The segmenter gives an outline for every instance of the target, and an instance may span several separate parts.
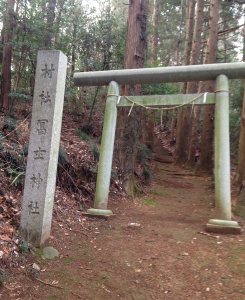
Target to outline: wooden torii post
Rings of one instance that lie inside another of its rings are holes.
[[[105,112],[98,172],[94,204],[94,208],[88,210],[87,213],[94,216],[103,217],[108,217],[113,215],[112,211],[107,209],[111,171],[117,115],[117,107],[128,106],[132,106],[132,102],[128,101],[125,97],[119,95],[119,85],[177,82],[203,81],[216,80],[215,93],[201,94],[137,96],[130,97],[130,100],[134,102],[134,106],[142,105],[149,107],[183,105],[196,98],[192,103],[196,105],[215,104],[215,210],[216,218],[209,220],[206,226],[206,230],[214,232],[219,232],[239,234],[242,231],[237,222],[231,220],[230,166],[229,120],[229,90],[228,79],[241,79],[245,78],[245,63],[224,63],[222,64],[199,65],[185,66],[119,70],[75,73],[73,79],[75,86],[96,86],[109,85]]]

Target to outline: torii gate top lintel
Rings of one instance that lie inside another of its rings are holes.
[[[215,80],[220,74],[226,75],[230,79],[241,79],[245,78],[245,62],[239,63],[232,63],[210,64],[199,65],[166,67],[150,68],[133,69],[111,70],[105,71],[83,72],[75,73],[73,79],[75,86],[99,86],[108,85],[111,81],[115,81],[121,85],[139,84],[162,83],[178,82],[201,81]]]

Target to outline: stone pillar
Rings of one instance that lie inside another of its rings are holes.
[[[22,238],[37,247],[43,247],[48,243],[51,227],[54,194],[55,190],[57,167],[59,148],[65,85],[66,76],[67,58],[61,51],[39,51],[38,53],[33,104],[31,127],[25,183],[21,217],[20,231]]]
[[[110,183],[111,171],[113,155],[114,143],[116,126],[117,114],[117,98],[119,97],[109,95],[119,95],[119,86],[116,82],[112,81],[109,85],[108,90],[108,95],[106,105],[102,137],[100,155],[96,187],[95,199],[94,204],[94,208],[87,211],[87,214],[92,215],[97,215],[106,217],[112,215],[112,211],[107,209],[109,189]]]
[[[230,233],[240,233],[241,229],[236,221],[231,221],[231,203],[230,180],[230,152],[229,129],[229,88],[227,75],[219,75],[216,80],[215,88],[216,92],[215,101],[216,99],[215,110],[215,211],[216,219],[209,220],[207,227],[207,231]]]

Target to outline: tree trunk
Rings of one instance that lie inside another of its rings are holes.
[[[149,0],[129,0],[129,11],[127,25],[127,36],[125,54],[124,65],[124,69],[144,68],[145,52],[147,44],[147,36],[146,31]],[[122,91],[122,95],[129,95],[129,86],[123,86]],[[133,88],[133,93],[136,94],[141,91],[141,85],[135,85]]]
[[[62,13],[65,0],[61,0],[63,1],[59,1],[60,5],[59,11],[56,23],[56,32],[54,42],[54,48],[53,46],[54,50],[56,48],[59,35],[59,31],[61,16]]]
[[[245,217],[245,150],[244,152],[245,146],[245,90],[244,88],[243,103],[241,120],[240,131],[239,139],[238,160],[236,174],[234,181],[234,182],[238,187],[238,197],[234,210],[236,214],[242,217]]]
[[[244,85],[243,103],[241,121],[240,129],[238,155],[238,160],[237,164],[236,175],[233,183],[237,185],[239,190],[237,202],[234,209],[235,213],[243,217],[245,217],[245,150],[244,152],[245,146],[245,87]],[[245,63],[245,28],[244,26],[243,37],[243,60]],[[244,10],[244,21],[245,19],[245,8]],[[245,83],[244,79],[243,81],[243,85]]]
[[[51,44],[52,34],[53,25],[55,17],[55,12],[56,0],[50,0],[48,5],[47,12],[47,20],[46,31],[44,43],[44,48],[49,49],[51,48]]]
[[[177,121],[176,138],[176,146],[174,154],[174,160],[177,161],[178,156],[179,158],[180,152],[180,147],[181,135],[182,119],[183,115],[183,111],[180,107],[177,111]]]
[[[176,109],[173,109],[172,113],[173,113],[172,119],[171,122],[171,127],[170,131],[171,129],[170,140],[170,144],[173,145],[174,145],[175,141],[175,132],[176,118],[175,113]]]
[[[203,112],[203,124],[201,140],[201,154],[194,174],[198,174],[203,172],[207,173],[212,174],[213,170],[213,163],[212,159],[213,153],[214,118],[214,109],[215,109],[214,105],[205,105]],[[210,7],[210,19],[209,40],[207,52],[208,52],[208,64],[216,63],[217,59],[218,28],[219,6],[218,0],[211,0]],[[214,92],[214,81],[208,81],[206,84],[206,92]]]
[[[19,60],[19,62],[18,71],[16,67],[16,80],[13,87],[13,91],[16,92],[19,85],[20,80],[26,65],[27,52],[28,48],[24,45],[21,48],[21,56]]]
[[[180,23],[179,28],[178,39],[176,45],[176,57],[177,67],[179,64],[179,50],[181,39],[181,31],[183,19],[183,0],[181,0],[181,7],[180,12],[181,10]]]
[[[152,112],[152,113],[148,115],[147,120],[147,132],[146,141],[146,145],[153,153],[154,147],[154,123],[155,115],[155,111]]]
[[[13,32],[14,22],[13,24],[14,16],[13,18],[15,1],[13,0],[8,0],[8,3],[6,15],[6,22],[4,26],[5,31],[4,34],[4,44],[3,48],[2,65],[2,72],[1,93],[1,98],[0,105],[1,109],[6,110],[10,109],[9,108],[9,96],[8,96],[11,91],[11,67],[12,53],[13,47],[12,43],[13,37]]]
[[[2,28],[1,33],[0,40],[1,38],[1,43],[3,46],[4,42],[4,28]],[[0,64],[2,64],[3,54],[3,47],[1,47],[0,50]]]
[[[76,42],[77,26],[74,22],[73,27],[73,38],[74,40],[72,46],[72,59],[71,70],[71,74],[73,77],[73,73],[75,69],[75,58]]]
[[[158,24],[158,13],[157,15],[158,9],[157,0],[154,0],[153,17],[153,25],[152,23],[153,29],[152,41],[151,52],[151,65],[152,65],[156,64],[157,60],[157,53],[156,51],[158,39],[157,36],[157,30],[156,28]]]
[[[151,65],[156,67],[157,65],[157,48],[158,38],[157,34],[158,16],[158,11],[159,7],[157,1],[159,0],[154,0],[153,15],[153,25],[152,23],[153,29],[152,39],[151,52]],[[146,117],[147,119],[146,126],[146,145],[153,153],[154,143],[154,121],[155,113],[153,110],[153,112],[147,115],[146,113]]]
[[[200,54],[201,44],[201,34],[202,30],[203,18],[204,0],[197,1],[196,14],[195,22],[193,39],[191,57],[190,65],[197,65]],[[190,143],[187,162],[185,166],[187,168],[193,168],[195,164],[196,142],[198,135],[199,120],[201,111],[201,106],[195,106],[194,109],[192,127]],[[187,87],[186,94],[197,93],[197,82],[187,82]],[[200,83],[198,93],[204,93],[204,88],[202,89],[203,84]]]
[[[197,2],[196,13],[194,30],[192,48],[191,54],[190,65],[197,65],[200,54],[201,44],[201,38],[203,19],[204,0],[200,0],[198,1]],[[188,82],[187,85],[187,89],[186,93],[196,93],[197,89],[197,82]]]
[[[137,108],[132,109],[130,116],[128,116],[128,110],[121,108],[118,111],[117,129],[116,136],[116,143],[119,147],[118,153],[120,162],[121,172],[121,178],[125,192],[133,198],[135,195],[135,186],[137,182],[134,176],[134,172],[136,164],[138,142],[141,131],[141,109]],[[145,52],[147,41],[146,29],[149,0],[130,0],[129,3],[127,35],[125,54],[124,67],[125,69],[140,68],[144,67]],[[136,95],[140,93],[141,89],[141,85],[136,85],[132,87],[126,86],[122,87],[122,94],[127,95],[132,94]]]
[[[185,42],[184,55],[182,65],[184,66],[189,65],[191,48],[193,31],[194,19],[195,5],[195,1],[193,0],[188,0],[186,6],[187,4],[186,11],[186,37]],[[186,91],[186,89],[187,83],[182,83],[181,88],[184,94]]]
[[[180,127],[180,131],[178,137],[179,140],[176,142],[176,155],[178,152],[178,156],[176,156],[175,163],[185,163],[187,159],[189,146],[191,127],[191,120],[190,116],[191,110],[190,106],[187,106],[182,112],[182,120],[176,120],[181,123]],[[189,3],[187,1],[186,15],[187,13],[186,30],[186,39],[185,43],[184,56],[182,65],[184,66],[189,64],[190,56],[191,45],[193,30],[194,18],[195,4],[195,0],[190,0]],[[186,92],[186,83],[182,83],[181,88],[184,93]]]

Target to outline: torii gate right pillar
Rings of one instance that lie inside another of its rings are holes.
[[[230,153],[229,130],[229,92],[228,77],[224,75],[219,75],[216,79],[216,83],[215,88],[216,92],[215,101],[216,102],[215,107],[215,215],[216,219],[211,219],[206,226],[206,230],[219,233],[241,234],[241,229],[236,221],[231,221],[231,204],[230,181]]]

